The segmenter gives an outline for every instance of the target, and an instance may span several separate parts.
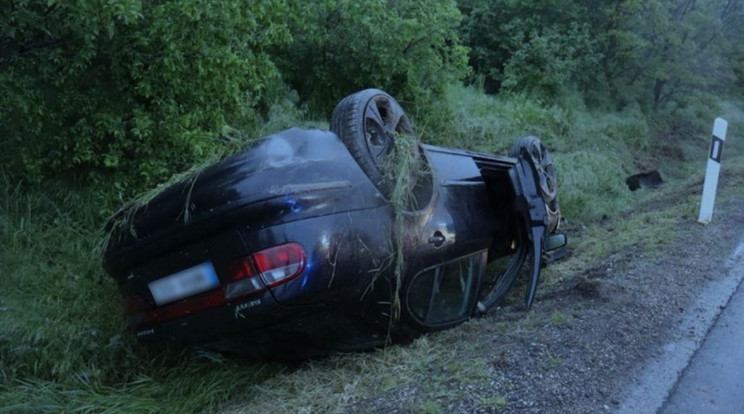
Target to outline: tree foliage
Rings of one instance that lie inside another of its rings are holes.
[[[706,91],[716,91],[730,84],[736,71],[741,72],[741,42],[744,38],[742,31],[741,0],[584,0],[563,1],[513,0],[460,0],[460,6],[466,17],[461,30],[467,45],[471,47],[470,61],[477,74],[484,78],[486,90],[491,92],[506,91],[532,92],[539,96],[553,97],[566,88],[578,87],[588,94],[606,94],[612,102],[621,107],[635,101],[650,111],[682,105]]]
[[[598,37],[603,51],[602,68],[613,98],[621,104],[634,100],[640,101],[645,107],[655,110],[671,102],[681,104],[700,91],[713,91],[731,81],[730,62],[722,52],[724,42],[718,4],[711,1],[680,0],[672,1],[650,0],[626,0],[595,14]]]
[[[361,2],[353,0],[326,0],[315,2],[296,2],[292,10],[291,30],[294,41],[278,52],[278,61],[287,81],[311,107],[328,114],[339,99],[358,90],[371,87],[381,88],[391,93],[408,108],[426,108],[442,96],[444,85],[465,75],[467,70],[467,52],[459,40],[457,31],[461,17],[454,0],[433,3],[423,0],[373,0]]]
[[[462,29],[464,40],[471,49],[470,62],[477,74],[483,75],[485,90],[492,93],[505,89],[509,91],[533,92],[539,95],[554,96],[565,90],[565,86],[575,81],[587,81],[595,77],[591,69],[598,57],[594,42],[590,35],[590,27],[583,17],[584,10],[579,3],[556,0],[542,1],[494,0],[461,0],[461,7],[466,16]]]
[[[69,172],[103,171],[116,168],[137,173],[137,180],[150,181],[198,160],[210,150],[213,137],[229,122],[239,119],[253,120],[266,98],[262,94],[268,84],[278,78],[278,71],[265,49],[289,40],[287,29],[276,23],[286,11],[283,3],[272,1],[239,1],[179,0],[154,2],[139,0],[74,0],[58,1],[12,0],[3,4],[0,20],[0,134],[3,145],[0,155],[3,164],[37,180],[46,176]]]
[[[729,57],[731,63],[731,67],[735,80],[736,90],[740,91],[744,90],[744,47],[742,47],[742,41],[744,41],[744,0],[727,0],[721,9],[720,16],[723,25],[722,32],[726,43],[724,54]]]

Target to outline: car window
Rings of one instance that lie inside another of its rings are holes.
[[[481,259],[485,253],[480,252],[426,270],[416,275],[409,286],[408,293],[408,308],[415,318],[425,325],[435,326],[455,322],[467,317],[475,301],[475,292],[481,276]]]

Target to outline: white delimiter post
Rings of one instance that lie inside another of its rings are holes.
[[[701,202],[700,212],[698,222],[704,224],[708,224],[712,219],[713,210],[717,188],[720,166],[722,149],[725,139],[727,128],[727,121],[721,118],[716,118],[714,122],[712,137],[705,177],[704,187]]]

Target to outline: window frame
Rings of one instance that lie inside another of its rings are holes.
[[[458,324],[470,318],[477,305],[481,282],[486,268],[488,249],[475,252],[425,268],[414,275],[408,284],[405,293],[406,313],[415,325],[426,330],[435,330],[444,329]],[[430,317],[433,308],[436,304],[437,294],[440,290],[446,267],[459,262],[465,264],[472,275],[469,279],[469,285],[463,290],[463,295],[467,295],[463,300],[462,305],[465,309],[460,315],[444,321],[430,322]],[[430,286],[431,290],[428,295],[428,305],[422,319],[412,307],[411,295],[419,278],[430,272],[434,272],[433,280]]]

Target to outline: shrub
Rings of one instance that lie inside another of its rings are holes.
[[[592,69],[599,57],[593,40],[590,35],[590,27],[583,17],[584,10],[578,2],[544,1],[484,0],[460,0],[460,7],[466,17],[461,29],[465,44],[471,48],[470,63],[476,73],[483,77],[486,92],[494,93],[504,89],[514,92],[529,93],[542,98],[551,98],[564,91],[566,86],[576,82],[583,82],[595,77]]]
[[[178,0],[154,2],[138,0],[90,1],[88,0],[58,1],[13,1],[0,7],[0,96],[0,160],[10,171],[37,181],[52,175],[115,171],[124,172],[135,181],[149,184],[202,158],[214,148],[214,139],[226,124],[254,121],[267,100],[263,93],[267,86],[278,79],[278,72],[265,49],[289,40],[287,29],[276,21],[286,12],[283,2],[264,1],[248,2],[238,1]]]
[[[341,0],[342,1],[297,2],[292,8],[291,30],[294,42],[276,51],[277,61],[289,85],[298,91],[299,95],[318,117],[325,118],[340,99],[354,92],[371,87],[380,88],[391,94],[412,114],[427,114],[421,118],[434,119],[432,115],[445,109],[439,104],[445,87],[449,81],[462,78],[467,72],[467,53],[458,40],[457,29],[461,17],[454,1],[432,3],[424,0],[408,0],[402,1],[380,0],[363,1]]]

